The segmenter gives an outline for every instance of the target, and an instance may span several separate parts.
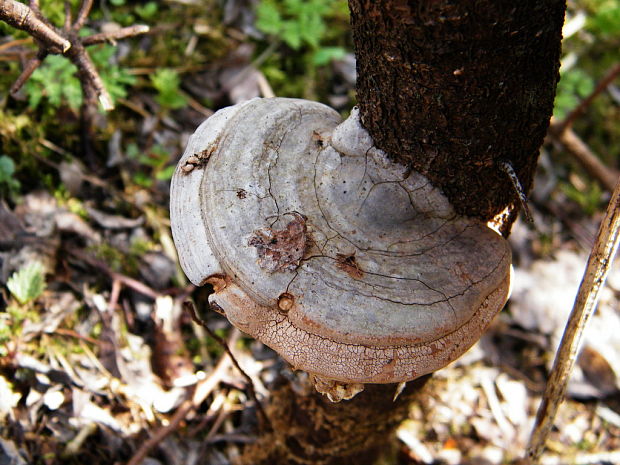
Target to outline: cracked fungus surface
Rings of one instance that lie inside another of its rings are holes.
[[[293,327],[341,343],[381,345],[409,344],[434,340],[465,325],[492,291],[507,278],[511,254],[504,240],[480,222],[457,216],[445,198],[421,175],[390,164],[359,124],[356,112],[343,125],[336,111],[317,103],[292,99],[256,99],[223,111],[224,117],[216,115],[199,128],[183,158],[209,150],[210,156],[204,168],[190,172],[195,190],[193,204],[185,206],[194,226],[204,228],[204,235],[193,240],[192,253],[212,256],[206,269],[192,270],[187,274],[197,284],[216,272],[228,275],[251,300],[265,307],[276,309],[279,297],[286,293],[295,299],[285,318]],[[255,238],[261,235],[263,251],[266,238],[281,236],[303,217],[304,237],[291,242],[303,245],[303,252],[292,266],[265,267]],[[232,320],[246,318],[222,306]]]

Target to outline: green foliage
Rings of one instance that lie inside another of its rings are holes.
[[[593,3],[595,8],[592,15],[588,18],[588,22],[587,26],[592,32],[607,36],[618,36],[620,33],[620,3],[616,0],[599,0]]]
[[[60,26],[63,24],[65,16],[64,7],[65,2],[61,2],[57,0],[40,0],[40,6],[41,10],[44,16],[51,21],[54,25]],[[69,0],[68,2],[74,15],[77,12],[78,6],[82,2],[79,0]]]
[[[58,55],[47,56],[43,63],[32,75],[25,85],[25,89],[28,95],[30,109],[35,109],[40,105],[44,96],[52,107],[57,108],[65,104],[75,110],[79,108],[83,100],[81,85],[75,74],[78,69],[67,59]],[[119,98],[124,98],[127,94],[126,87],[135,84],[135,78],[117,65],[112,63],[112,58],[114,54],[114,49],[111,45],[103,44],[104,45],[89,48],[89,53],[103,81],[105,86],[113,101]]]
[[[330,60],[340,58],[346,53],[342,47],[324,47],[323,43],[327,31],[326,18],[334,14],[337,2],[330,0],[262,0],[257,7],[257,18],[256,25],[258,29],[267,34],[277,37],[294,50],[299,50],[306,45],[312,52],[311,60],[313,64],[319,66],[327,64]]]
[[[0,357],[4,357],[8,355],[8,350],[7,345],[11,340],[13,334],[9,322],[7,318],[3,318],[4,315],[0,315]]]
[[[70,108],[77,109],[81,105],[82,99],[81,87],[79,81],[74,75],[78,69],[67,59],[58,55],[53,55],[46,58],[44,62],[32,75],[26,83],[24,87],[28,95],[29,105],[31,109],[37,108],[42,101],[43,97],[46,97],[50,105],[57,108],[64,103],[68,104]]]
[[[591,216],[599,210],[601,206],[603,196],[603,192],[597,183],[593,182],[588,184],[585,189],[579,190],[572,183],[562,181],[560,184],[560,188],[565,195],[580,206],[586,215]]]
[[[5,155],[0,155],[0,194],[7,195],[12,198],[16,197],[19,192],[20,184],[18,180],[14,178],[15,168],[14,160]]]
[[[326,65],[332,61],[344,58],[346,54],[346,50],[341,47],[322,47],[315,51],[312,56],[312,63],[317,66],[322,66]]]
[[[11,275],[7,282],[7,286],[10,292],[20,304],[24,305],[36,299],[41,295],[45,288],[44,266],[39,262],[32,262]]]
[[[177,109],[186,105],[187,101],[185,97],[180,94],[180,77],[177,71],[167,68],[163,68],[157,70],[151,77],[151,82],[158,93],[156,100],[161,106],[167,109]]]
[[[136,13],[144,20],[149,20],[153,19],[158,12],[158,7],[157,2],[150,1],[145,4],[136,6],[135,9]]]
[[[141,151],[135,143],[131,143],[126,148],[126,153],[128,158],[137,161],[143,169],[133,174],[132,181],[142,187],[148,188],[152,186],[155,180],[164,181],[170,180],[175,170],[175,166],[169,164],[170,160],[170,155],[161,145],[155,145],[145,152]]]
[[[560,119],[564,118],[568,112],[577,106],[580,100],[587,96],[593,91],[596,81],[603,77],[608,68],[618,61],[617,49],[620,38],[620,3],[616,0],[583,0],[572,7],[575,8],[567,14],[567,22],[580,15],[586,15],[584,27],[563,41],[563,66],[561,70],[561,79],[558,85],[555,104],[554,116]]]
[[[558,119],[562,119],[566,117],[568,113],[578,105],[581,99],[585,98],[593,91],[595,84],[593,79],[584,71],[578,68],[575,68],[561,73],[561,78],[558,84],[555,103],[554,114]]]
[[[100,47],[89,49],[90,55],[103,81],[105,86],[113,101],[127,96],[127,88],[136,84],[136,78],[118,65],[113,63],[113,56],[115,53],[115,48],[107,44]]]
[[[264,0],[258,5],[256,26],[263,32],[279,37],[294,50],[298,50],[304,43],[314,48],[318,47],[321,38],[325,32],[326,27],[322,16],[329,12],[331,2],[327,0],[312,0],[308,1],[296,0]]]

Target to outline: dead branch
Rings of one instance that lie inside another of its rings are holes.
[[[11,85],[10,93],[13,94],[17,93],[20,89],[30,77],[35,70],[39,67],[47,55],[47,52],[39,50],[36,57],[28,61],[24,67],[20,75],[12,86]]]
[[[107,42],[114,44],[116,40],[119,40],[143,34],[149,31],[149,27],[144,25],[135,25],[128,27],[122,28],[118,30],[95,34],[82,39],[82,45],[87,46]]]
[[[552,118],[548,133],[553,139],[558,142],[581,164],[583,168],[607,190],[611,192],[613,190],[619,175],[617,171],[604,165],[600,160],[570,127],[566,127],[561,123]]]
[[[583,100],[581,101],[579,105],[572,110],[560,124],[559,127],[560,132],[561,132],[570,127],[575,120],[577,118],[582,114],[598,95],[608,87],[620,73],[620,63],[616,63],[606,74],[597,85],[593,91]]]
[[[596,241],[592,249],[581,284],[548,380],[546,386],[545,392],[537,413],[536,421],[527,450],[527,459],[531,465],[537,464],[543,450],[547,437],[553,424],[559,405],[563,401],[569,377],[576,360],[583,332],[598,303],[600,292],[604,285],[620,242],[620,181],[615,188],[599,230]]]
[[[42,19],[38,17],[35,11],[30,7],[14,0],[0,0],[0,18],[11,26],[26,32],[49,49],[54,50],[57,54],[59,50],[64,53],[71,47],[70,41],[60,35],[57,31],[50,27]]]
[[[82,4],[73,27],[74,30],[77,31],[83,27],[89,14],[93,4],[93,0],[83,0]]]
[[[35,39],[39,46],[37,56],[26,64],[23,71],[11,88],[11,94],[16,94],[32,74],[41,64],[48,54],[63,54],[77,67],[85,104],[94,108],[97,98],[106,111],[114,108],[112,100],[105,87],[93,63],[85,49],[89,45],[126,38],[145,33],[149,31],[149,27],[145,25],[138,25],[107,33],[94,34],[88,37],[80,38],[78,32],[84,26],[93,5],[93,0],[83,0],[74,23],[71,23],[71,13],[69,5],[65,3],[65,19],[63,29],[59,30],[41,14],[37,1],[33,0],[26,5],[14,0],[0,0],[0,19],[17,29],[25,31]]]
[[[226,341],[213,332],[208,326],[205,321],[200,318],[192,301],[185,301],[183,304],[183,308],[190,314],[193,321],[197,324],[204,328],[207,333],[222,347],[229,356],[232,362],[241,375],[246,379],[248,392],[249,396],[255,403],[263,428],[267,431],[271,431],[271,427],[270,422],[257,396],[252,379],[243,369],[239,364]]]
[[[113,271],[107,264],[102,261],[98,260],[84,252],[76,248],[69,248],[68,253],[78,259],[83,261],[89,265],[94,267],[106,273],[113,281],[117,281],[122,284],[154,300],[162,294],[151,288],[145,284],[132,278]]]

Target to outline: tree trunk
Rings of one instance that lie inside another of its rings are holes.
[[[459,213],[489,220],[517,200],[509,178],[499,167],[498,162],[509,161],[526,192],[530,190],[539,149],[545,135],[552,110],[558,73],[561,35],[565,6],[565,0],[464,0],[384,1],[349,0],[357,61],[357,93],[363,123],[377,145],[394,159],[424,174],[437,187],[441,188]]]
[[[363,123],[377,145],[394,160],[422,173],[446,194],[459,213],[487,220],[508,209],[502,223],[503,232],[507,235],[518,208],[517,198],[508,175],[499,168],[500,162],[510,162],[525,191],[530,190],[538,154],[551,115],[558,73],[561,33],[565,4],[563,0],[498,1],[494,0],[471,1],[425,0],[416,2],[397,0],[349,0],[358,71],[358,100]],[[367,385],[366,390],[349,401],[333,404],[316,392],[295,393],[288,384],[275,391],[269,411],[274,431],[246,450],[241,462],[248,464],[370,464],[387,449],[393,429],[407,416],[409,403],[424,396],[427,377],[409,384],[396,402],[392,401],[396,385]]]
[[[246,465],[371,465],[391,451],[393,431],[407,416],[411,402],[422,402],[428,392],[424,388],[431,376],[425,376],[407,384],[405,389],[394,401],[397,385],[367,385],[365,390],[349,401],[333,403],[319,393],[309,383],[304,393],[293,390],[286,380],[280,388],[273,391],[268,412],[274,432],[262,436],[258,442],[247,448],[239,463]]]

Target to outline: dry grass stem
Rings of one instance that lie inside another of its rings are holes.
[[[619,231],[620,227],[620,181],[615,188],[599,230],[596,240],[589,257],[585,273],[582,281],[550,374],[542,401],[539,407],[534,428],[527,449],[527,460],[533,465],[538,463],[556,415],[559,405],[564,398],[569,377],[574,366],[580,345],[581,338],[588,322],[594,311],[620,241]]]

